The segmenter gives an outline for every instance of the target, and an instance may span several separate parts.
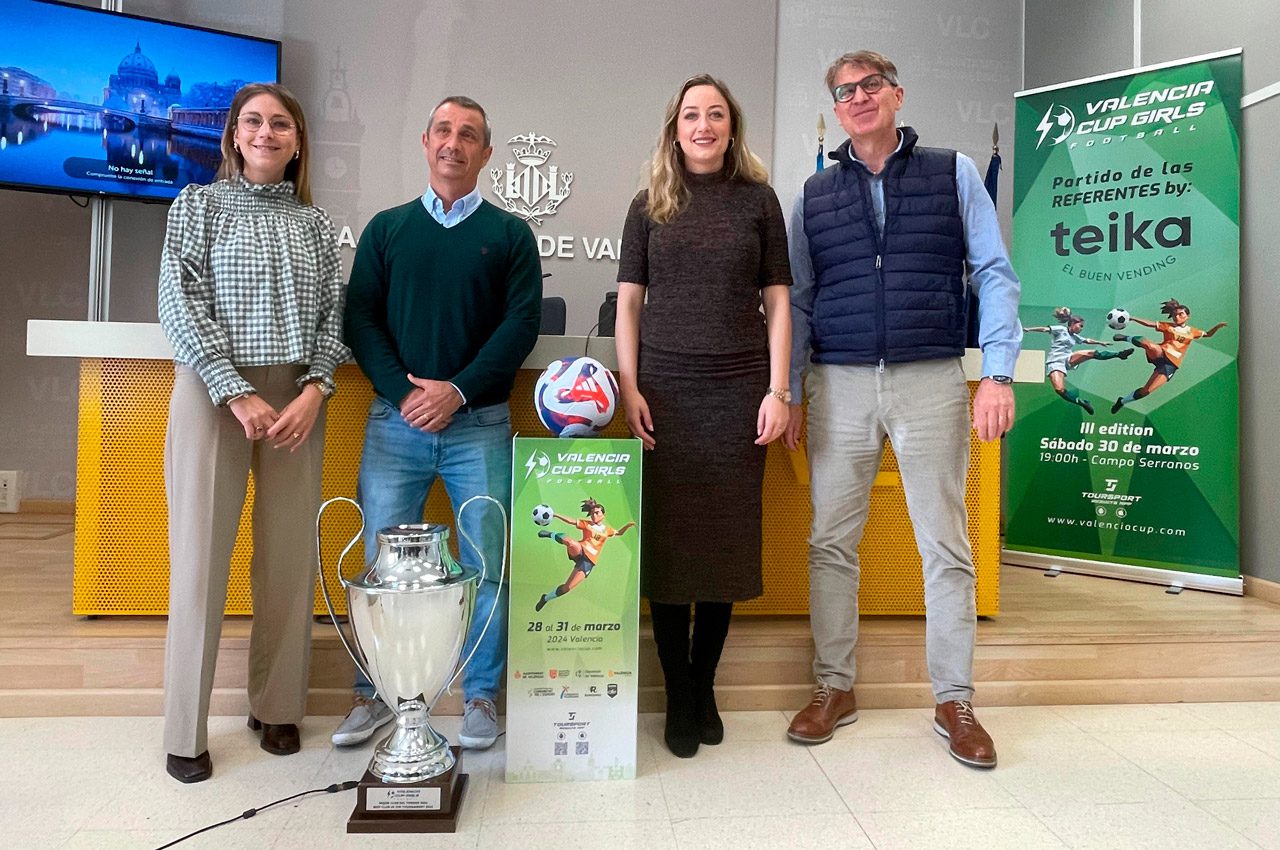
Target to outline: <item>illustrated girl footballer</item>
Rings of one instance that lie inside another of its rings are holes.
[[[549,538],[565,546],[568,557],[574,566],[565,582],[547,593],[543,594],[535,605],[535,611],[541,611],[548,601],[568,593],[588,576],[598,561],[599,555],[608,538],[621,535],[636,525],[634,520],[615,530],[604,523],[605,508],[594,499],[588,498],[581,503],[580,509],[585,515],[586,519],[574,519],[555,513],[553,517],[577,528],[583,534],[580,540],[572,539],[567,533],[542,530],[538,532],[539,537]]]
[[[1080,406],[1090,415],[1094,415],[1094,409],[1089,401],[1081,397],[1066,385],[1066,372],[1089,360],[1125,359],[1134,353],[1132,348],[1117,352],[1097,350],[1073,351],[1076,346],[1085,345],[1109,346],[1109,343],[1080,336],[1086,322],[1082,317],[1072,314],[1069,307],[1057,307],[1052,314],[1060,324],[1023,328],[1024,332],[1041,332],[1052,334],[1050,347],[1046,355],[1045,370],[1049,381],[1058,395],[1068,402]]]
[[[1115,414],[1125,405],[1147,396],[1162,386],[1175,375],[1181,365],[1183,357],[1194,340],[1211,337],[1219,330],[1227,326],[1227,322],[1220,322],[1206,331],[1187,325],[1191,313],[1190,308],[1174,299],[1169,299],[1162,304],[1161,311],[1170,321],[1153,321],[1133,316],[1130,321],[1158,330],[1163,336],[1162,342],[1157,343],[1137,335],[1115,334],[1115,341],[1127,341],[1144,350],[1148,361],[1153,367],[1153,372],[1145,384],[1125,396],[1118,398],[1110,411]]]

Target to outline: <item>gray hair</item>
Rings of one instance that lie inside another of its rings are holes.
[[[447,104],[453,104],[469,110],[476,111],[482,116],[484,127],[484,147],[490,147],[492,136],[492,128],[486,113],[482,106],[474,100],[468,97],[460,95],[445,97],[431,112],[426,129],[428,133],[433,123],[436,111],[441,107]]]
[[[869,68],[885,77],[891,86],[899,87],[898,74],[895,64],[881,53],[868,50],[861,50],[855,52],[845,53],[834,61],[827,70],[825,77],[826,86],[829,92],[834,94],[835,80],[841,68],[848,66],[861,66]]]

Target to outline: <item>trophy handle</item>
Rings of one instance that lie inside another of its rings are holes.
[[[471,651],[459,666],[457,670],[436,695],[436,699],[450,688],[465,669],[479,647],[499,608],[499,602],[502,588],[505,583],[509,556],[509,545],[507,531],[509,523],[509,518],[505,508],[501,502],[488,495],[480,494],[467,499],[458,509],[457,526],[460,536],[473,546],[481,560],[481,572],[480,579],[482,583],[487,572],[487,564],[482,548],[464,531],[461,519],[463,511],[475,500],[486,500],[493,503],[501,513],[504,531],[502,561],[498,593],[482,631]]]
[[[316,537],[317,571],[320,585],[329,615],[341,642],[356,666],[369,682],[373,681],[366,666],[361,662],[357,652],[342,630],[332,604],[323,570],[320,529],[322,516],[330,505],[336,502],[345,502],[354,506],[360,515],[361,522],[360,529],[351,539],[341,553],[337,567],[337,575],[342,583],[341,565],[346,555],[361,537],[365,526],[365,518],[362,510],[356,501],[345,497],[334,497],[324,502],[317,513],[316,522]]]

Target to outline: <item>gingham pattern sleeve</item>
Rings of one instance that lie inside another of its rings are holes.
[[[327,214],[317,209],[319,236],[318,250],[320,254],[316,332],[309,369],[299,380],[299,386],[318,381],[330,394],[335,389],[334,374],[338,366],[350,357],[350,349],[343,343],[343,315],[344,287],[336,228]]]
[[[215,320],[215,284],[210,262],[212,235],[209,187],[191,185],[184,188],[170,208],[160,267],[159,294],[159,316],[161,325],[175,352],[175,359],[195,369],[207,385],[212,402],[219,405],[240,394],[253,391],[253,387],[240,376],[231,359],[233,345],[227,330]]]

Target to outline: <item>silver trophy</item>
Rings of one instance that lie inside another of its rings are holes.
[[[363,806],[369,810],[363,817],[413,819],[414,800],[421,798],[420,814],[454,814],[466,780],[455,781],[457,754],[429,722],[431,708],[467,665],[475,650],[458,664],[471,623],[477,590],[485,569],[483,553],[481,569],[456,563],[448,548],[449,529],[445,525],[395,525],[377,531],[377,555],[355,579],[342,578],[342,561],[364,532],[364,515],[355,501],[340,496],[324,502],[317,517],[317,554],[323,595],[341,641],[352,658],[396,716],[394,731],[377,745],[348,831],[386,831],[388,825],[368,830],[354,828]],[[319,561],[320,521],[327,507],[341,500],[360,510],[361,528],[340,554],[337,572],[345,590],[353,641],[349,641],[338,622]],[[445,790],[416,796],[407,789],[380,795],[375,785],[407,786],[436,783],[445,776]],[[475,500],[487,500],[498,507],[506,529],[506,509],[492,497],[477,496],[464,502],[457,515],[460,530],[462,512]],[[482,632],[481,640],[499,609],[495,603]],[[505,580],[507,553],[504,534],[502,576]],[[402,829],[420,831],[406,824]],[[378,805],[384,799],[395,804]]]

